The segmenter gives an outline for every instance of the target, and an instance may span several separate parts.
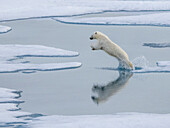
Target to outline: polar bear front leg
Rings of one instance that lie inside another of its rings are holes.
[[[99,43],[98,41],[97,43],[93,43],[91,46],[92,50],[102,50],[102,47]]]

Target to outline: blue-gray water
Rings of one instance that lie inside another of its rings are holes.
[[[24,60],[31,60],[32,63],[59,62],[70,62],[75,61],[80,62],[83,64],[81,68],[60,71],[40,72],[29,74],[18,73],[0,74],[0,87],[9,88],[23,91],[22,96],[20,99],[26,101],[18,106],[24,111],[49,115],[70,115],[93,114],[112,114],[122,112],[170,113],[170,104],[169,100],[170,92],[170,74],[166,73],[133,74],[127,83],[119,88],[115,87],[114,90],[115,81],[119,75],[118,71],[100,69],[102,68],[113,67],[117,67],[118,63],[117,60],[102,51],[92,51],[90,47],[91,42],[88,37],[96,30],[104,33],[110,37],[110,39],[122,47],[128,54],[131,60],[141,56],[145,56],[151,65],[155,65],[156,61],[170,60],[169,56],[170,54],[170,48],[152,48],[143,46],[143,43],[148,43],[152,42],[157,43],[161,43],[170,42],[170,28],[166,27],[152,27],[108,26],[94,26],[72,25],[62,24],[50,19],[43,19],[38,20],[32,20],[14,21],[0,24],[12,27],[12,31],[8,33],[0,35],[0,40],[1,44],[36,44],[76,51],[80,53],[80,56],[72,58],[27,58]],[[104,95],[108,96],[107,100],[97,104],[90,98],[97,95],[93,91],[93,86],[99,85],[109,87],[108,91],[101,91]],[[115,95],[109,95],[111,90]],[[114,93],[115,89],[119,91]]]

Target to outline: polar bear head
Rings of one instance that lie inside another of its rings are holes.
[[[96,33],[95,31],[93,35],[91,35],[90,40],[97,39],[98,40],[108,37],[106,35],[98,31],[96,31]]]
[[[91,35],[90,40],[96,39],[97,41],[97,42],[92,44],[91,46],[92,50],[105,50],[103,49],[104,47],[103,48],[104,42],[107,42],[105,41],[108,37],[106,35],[98,31],[96,31],[96,33],[95,31],[93,35]]]

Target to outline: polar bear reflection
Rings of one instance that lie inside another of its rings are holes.
[[[98,95],[99,96],[91,96],[92,100],[97,104],[99,104],[99,103],[107,101],[109,97],[110,97],[115,94],[123,88],[128,82],[128,81],[132,76],[133,75],[132,72],[123,71],[119,71],[119,77],[115,80],[110,82],[106,85],[102,86],[96,85],[93,86],[92,91]]]

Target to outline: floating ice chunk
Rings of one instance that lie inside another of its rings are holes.
[[[161,67],[165,67],[169,66],[170,68],[170,61],[158,61],[157,64],[157,66]]]
[[[18,63],[13,61],[16,60],[16,59],[26,57],[72,57],[80,55],[78,54],[80,53],[76,52],[61,49],[50,47],[49,47],[38,45],[0,45],[0,73],[9,73],[23,71],[23,73],[32,73],[36,71],[48,71],[59,70],[68,69],[77,68],[81,66],[81,63],[77,62],[59,63],[37,64],[25,63]]]
[[[13,89],[0,88],[0,127],[6,127],[16,123],[17,125],[17,122],[23,123],[27,122],[22,119],[16,118],[17,116],[26,115],[24,114],[29,114],[28,112],[24,112],[18,111],[19,109],[17,105],[20,103],[24,102],[18,99],[20,96],[21,91],[11,90]]]
[[[110,128],[114,128],[112,127],[121,128],[169,128],[170,124],[170,114],[152,114],[132,113],[121,113],[123,114],[111,115],[92,115],[72,116],[56,116],[58,115],[50,116],[44,116],[37,118],[31,122],[27,124],[30,126],[28,127],[37,128],[45,128],[49,127],[56,128],[99,128],[105,128],[103,127]]]
[[[55,20],[64,23],[73,24],[77,24],[94,25],[142,25],[159,26],[170,26],[170,14],[168,11],[167,13],[149,14],[142,15],[128,16],[110,17],[77,17],[70,17],[54,18]]]
[[[18,97],[18,93],[21,91],[17,91],[10,89],[4,88],[0,88],[0,101],[1,103],[1,99],[4,98],[13,98]]]
[[[61,70],[68,69],[77,68],[81,66],[81,63],[77,62],[70,62],[66,63],[51,63],[47,64],[49,63],[45,64],[26,64],[28,63],[24,64],[21,63],[17,64],[0,64],[0,73],[12,73],[14,72],[25,71],[23,72],[28,71],[50,71]]]
[[[163,48],[170,47],[170,43],[144,43],[143,46],[146,46],[154,48]]]
[[[0,24],[0,34],[8,32],[13,29],[10,28],[12,27],[5,26],[1,26]]]
[[[0,59],[2,64],[2,61],[11,60],[18,58],[29,57],[72,57],[80,55],[78,54],[80,53],[76,52],[60,49],[51,47],[48,47],[40,45],[0,45]]]
[[[87,0],[59,0],[28,0],[30,1],[22,0],[1,0],[0,8],[0,21],[23,19],[25,19],[38,17],[61,16],[68,16],[79,15],[95,13],[103,12],[122,11],[165,11],[170,10],[170,1],[119,1],[114,1],[108,0],[104,1],[100,0],[95,0],[91,1]]]
[[[23,124],[24,124],[30,121],[26,120],[22,119],[24,118],[17,118],[17,116],[21,116],[31,114],[31,113],[21,111],[17,111],[17,109],[16,110],[16,111],[12,109],[18,108],[15,104],[5,104],[1,105],[0,103],[0,110],[1,108],[0,114],[1,112],[0,117],[0,127],[5,127],[16,126],[20,124],[20,125]],[[4,109],[7,108],[9,109]],[[4,105],[6,106],[3,106]]]

